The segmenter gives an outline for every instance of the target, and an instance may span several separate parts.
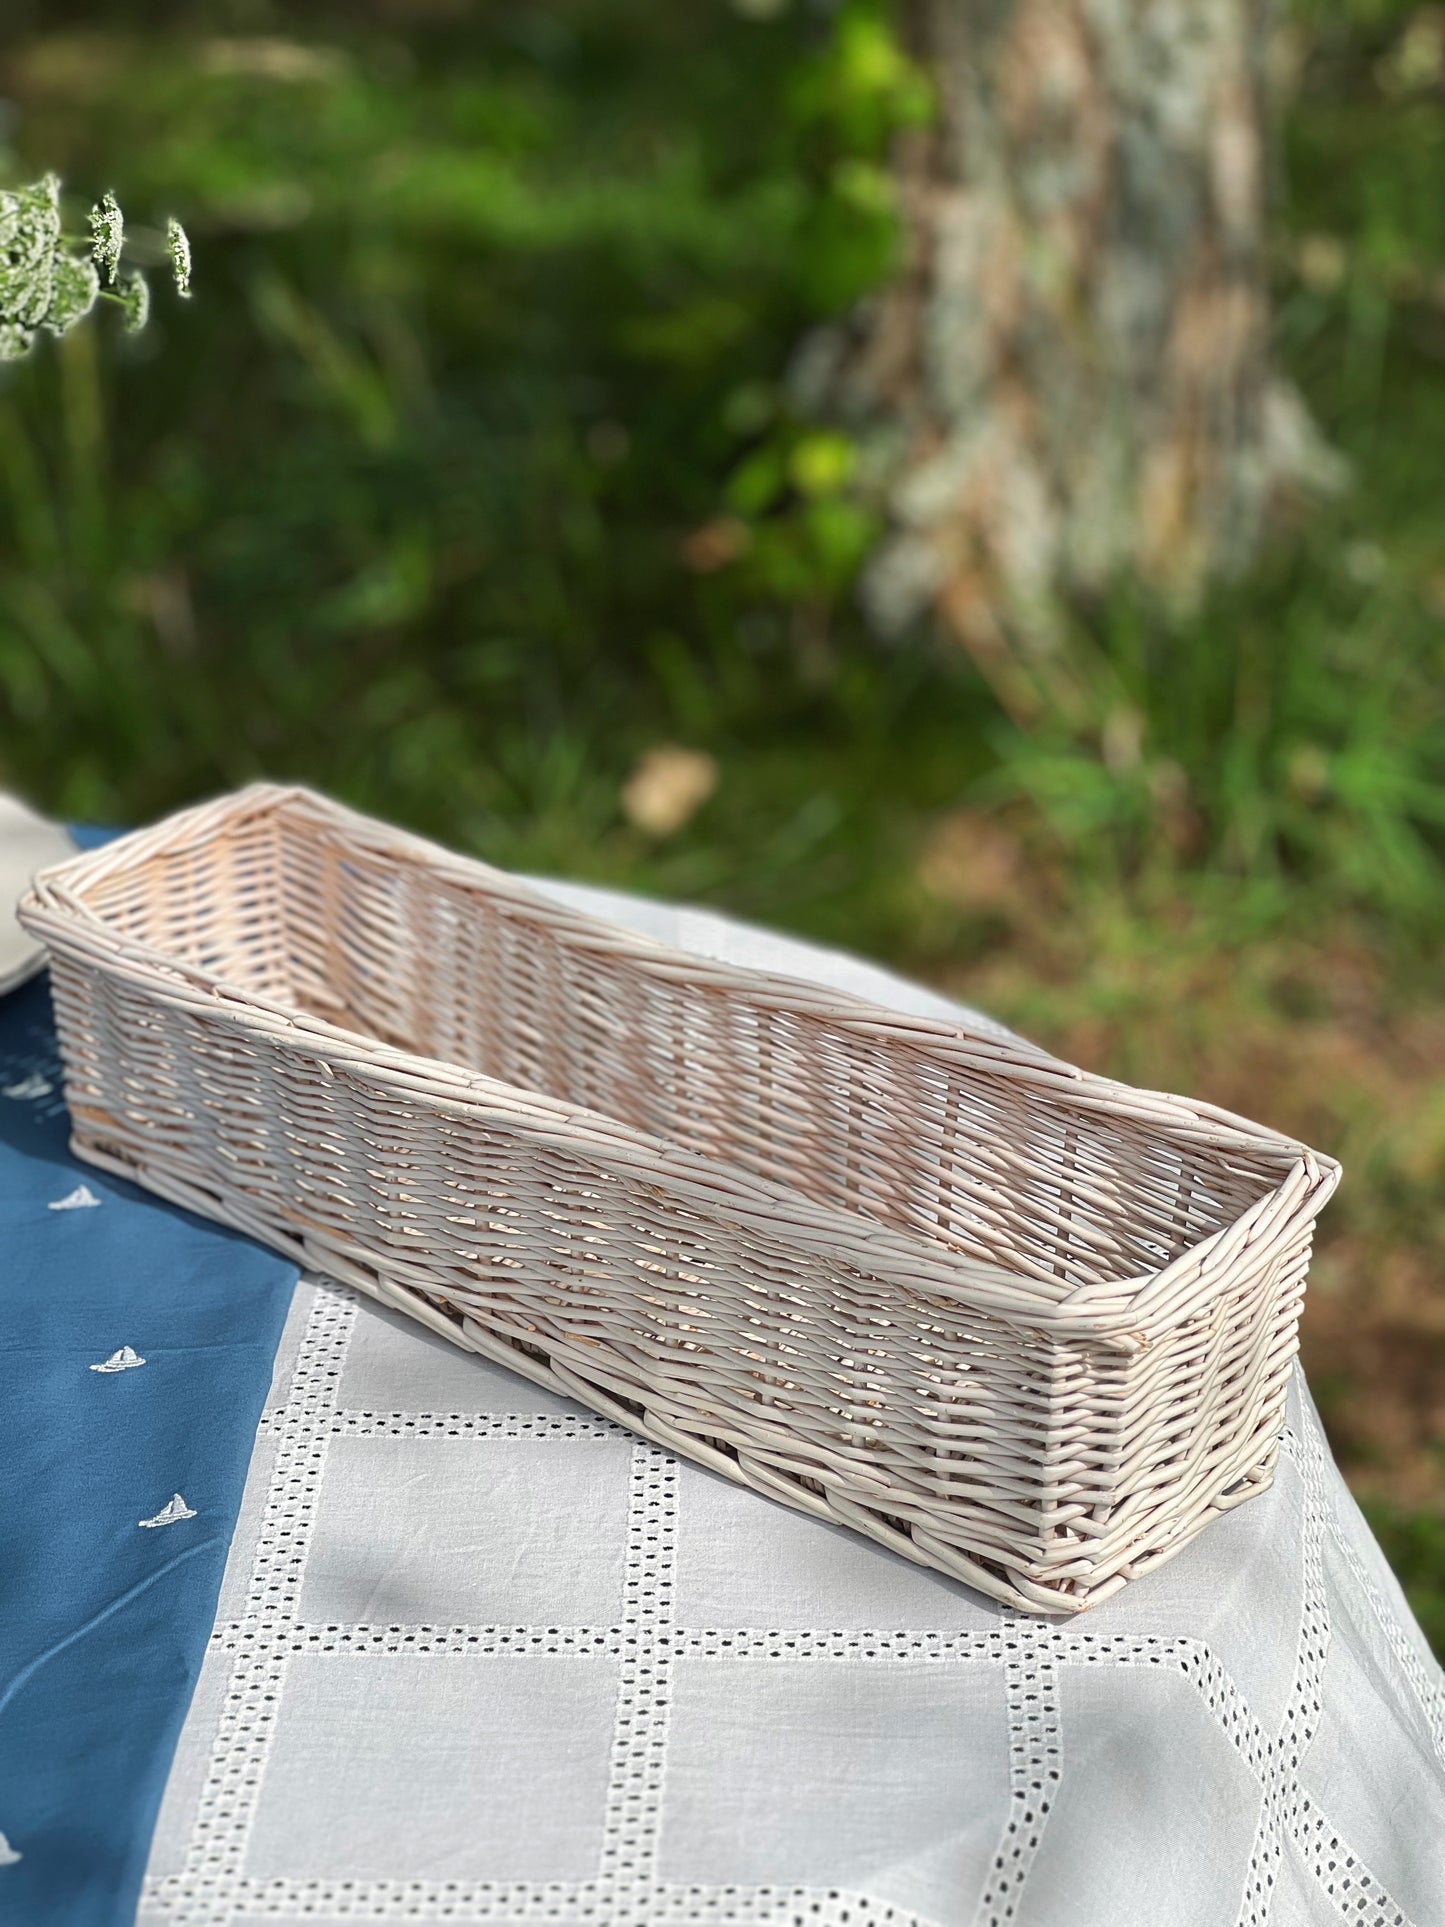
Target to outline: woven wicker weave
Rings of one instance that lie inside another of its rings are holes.
[[[442,1333],[769,1495],[854,1529],[1007,1602],[1043,1613],[1080,1611],[1179,1549],[1215,1515],[1266,1485],[1274,1467],[1314,1218],[1339,1176],[1334,1162],[1224,1112],[1096,1079],[1034,1050],[790,980],[705,962],[550,903],[512,879],[295,789],[255,787],[41,874],[20,915],[49,948],[76,1152],[401,1307]]]

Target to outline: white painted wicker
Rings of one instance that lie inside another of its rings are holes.
[[[1027,1046],[880,1008],[810,984],[705,962],[553,904],[511,878],[296,789],[256,786],[40,874],[21,919],[48,947],[77,1153],[403,1307],[432,1328],[765,1493],[856,1530],[1009,1603],[1047,1613],[1078,1612],[1178,1550],[1218,1513],[1268,1484],[1276,1457],[1314,1218],[1339,1176],[1333,1161],[1225,1112],[1097,1079]]]

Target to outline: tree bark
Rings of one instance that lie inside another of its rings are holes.
[[[847,328],[815,340],[799,360],[804,398],[850,423],[887,512],[888,532],[864,580],[865,604],[881,629],[896,632],[932,603],[984,658],[1016,655],[1019,634],[1042,646],[1061,601],[1091,595],[1127,575],[1182,601],[1250,560],[1278,493],[1330,472],[1301,404],[1272,368],[1265,249],[1269,181],[1268,0],[914,0],[909,31],[939,90],[933,125],[902,140],[895,167],[907,248],[897,281]]]

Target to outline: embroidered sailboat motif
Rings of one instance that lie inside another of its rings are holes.
[[[99,1207],[102,1201],[82,1183],[64,1197],[50,1202],[48,1208],[52,1210],[68,1210],[84,1208]]]
[[[53,1085],[37,1071],[18,1082],[5,1087],[2,1094],[8,1098],[19,1100],[37,1100],[53,1094]]]
[[[197,1516],[195,1510],[188,1507],[181,1494],[175,1493],[170,1501],[157,1515],[137,1522],[142,1528],[154,1528],[161,1527]]]
[[[0,1831],[0,1867],[12,1865],[20,1861],[23,1855],[12,1847],[4,1833]]]
[[[105,1361],[91,1364],[89,1370],[99,1373],[118,1373],[146,1365],[146,1360],[127,1345],[112,1353]]]

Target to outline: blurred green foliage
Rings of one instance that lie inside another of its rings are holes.
[[[1125,596],[1081,616],[1074,649],[1092,692],[1087,712],[1009,728],[966,664],[926,639],[885,657],[859,630],[851,586],[876,530],[849,486],[854,451],[789,407],[786,369],[810,326],[849,307],[887,274],[898,244],[886,160],[891,135],[930,113],[929,80],[902,54],[887,1],[659,10],[626,0],[472,6],[391,0],[340,9],[222,0],[183,6],[129,3],[47,9],[4,35],[4,85],[16,105],[9,173],[54,166],[78,185],[114,185],[136,208],[176,206],[196,232],[203,297],[138,348],[96,337],[38,357],[2,390],[0,682],[12,721],[0,737],[4,776],[68,813],[134,818],[258,771],[303,773],[376,808],[507,858],[633,874],[894,950],[917,940],[917,911],[898,875],[920,822],[968,793],[1021,796],[1081,873],[1230,881],[1229,913],[1249,924],[1342,898],[1419,931],[1436,916],[1445,734],[1439,671],[1445,580],[1427,475],[1445,427],[1445,133],[1428,48],[1402,58],[1417,16],[1401,5],[1298,6],[1282,58],[1296,69],[1278,289],[1283,351],[1358,485],[1246,583],[1178,621]],[[618,780],[639,747],[675,735],[716,753],[728,775],[696,834],[661,855],[635,843],[617,819]]]
[[[1132,946],[1182,901],[1216,943],[1351,920],[1405,970],[1427,966],[1445,922],[1445,557],[1438,503],[1445,416],[1445,33],[1438,11],[1389,0],[1295,0],[1273,54],[1289,99],[1274,257],[1280,354],[1353,485],[1282,536],[1251,578],[1172,618],[1129,590],[1076,615],[1067,653],[1084,700],[1021,728],[947,640],[924,634],[884,651],[861,628],[852,588],[876,527],[853,487],[855,450],[790,402],[789,366],[812,329],[866,296],[898,258],[888,144],[930,113],[930,82],[903,56],[887,0],[699,0],[668,8],[633,0],[92,0],[12,0],[0,25],[0,175],[19,181],[54,167],[80,195],[114,187],[139,230],[174,209],[194,236],[197,297],[130,342],[101,321],[0,373],[0,780],[66,816],[129,822],[261,773],[298,776],[507,864],[565,870],[702,898],[922,967],[986,950],[997,925],[920,890],[917,851],[934,823],[955,808],[1002,811],[1050,875],[1067,877],[1072,915],[1123,902]],[[708,750],[722,770],[717,792],[682,835],[654,843],[626,824],[618,792],[639,752],[664,740]],[[1437,1536],[1402,1523],[1390,1545],[1438,1632],[1445,1596]]]
[[[651,858],[618,824],[617,786],[635,752],[659,735],[682,735],[748,771],[722,787],[711,835],[668,853],[664,883],[775,913],[794,903],[802,868],[816,916],[899,866],[883,792],[912,809],[946,801],[983,755],[971,679],[922,659],[880,666],[851,617],[850,583],[873,530],[844,492],[851,451],[791,417],[781,378],[809,324],[850,304],[887,273],[897,240],[883,161],[891,130],[928,110],[927,89],[874,5],[756,22],[717,5],[665,11],[612,0],[467,12],[251,10],[126,6],[9,38],[7,88],[20,107],[10,171],[54,165],[70,180],[112,182],[135,208],[177,206],[195,235],[200,295],[139,350],[95,335],[12,376],[4,393],[0,681],[13,721],[0,738],[4,777],[67,813],[131,819],[259,771],[302,773],[365,804],[512,860],[629,874]],[[742,551],[733,567],[690,562],[688,536],[723,519]]]
[[[1366,1506],[1366,1516],[1388,1560],[1400,1576],[1410,1604],[1426,1636],[1437,1654],[1445,1655],[1445,1520],[1434,1513],[1411,1511],[1381,1502]]]

